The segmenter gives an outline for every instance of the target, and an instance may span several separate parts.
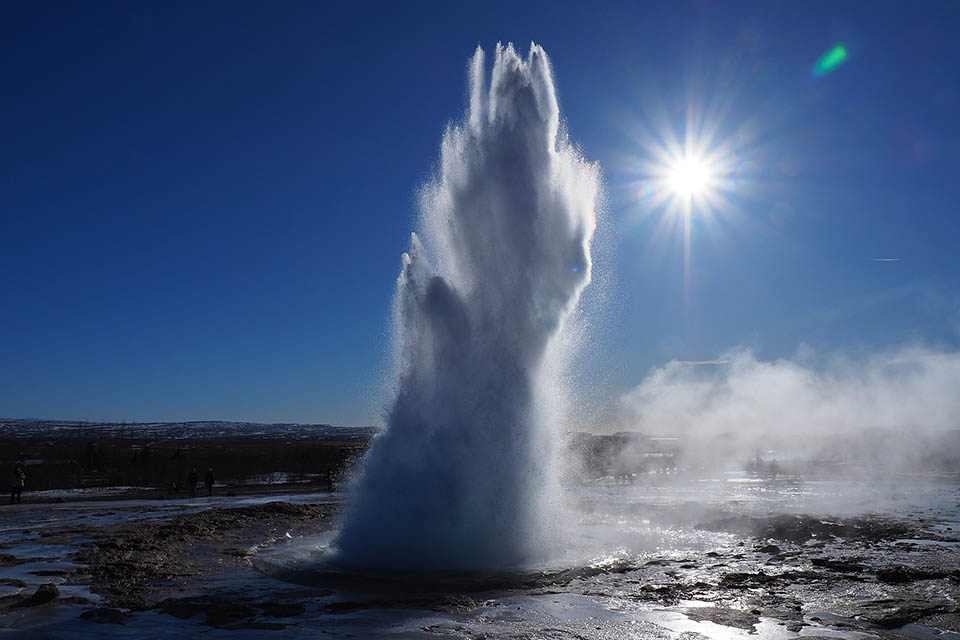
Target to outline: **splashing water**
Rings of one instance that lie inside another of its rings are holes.
[[[555,363],[564,358],[558,334],[591,277],[590,240],[594,230],[600,168],[585,162],[559,130],[559,112],[549,61],[543,49],[534,44],[523,61],[511,45],[497,45],[490,88],[485,87],[484,54],[479,47],[470,64],[470,105],[463,123],[444,132],[439,175],[421,189],[421,239],[414,233],[398,282],[395,309],[399,378],[385,433],[375,440],[355,487],[353,501],[334,544],[340,562],[356,566],[401,569],[491,569],[521,566],[534,560],[549,535],[554,490],[553,445],[558,406],[563,406]]]

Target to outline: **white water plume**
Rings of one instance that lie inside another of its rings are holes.
[[[552,466],[557,407],[562,407],[556,362],[564,360],[559,333],[591,277],[590,243],[594,228],[600,168],[584,161],[562,133],[550,63],[542,48],[534,44],[524,61],[511,46],[497,46],[489,89],[485,83],[484,53],[479,47],[470,63],[470,104],[462,124],[448,127],[442,142],[439,175],[421,189],[420,236],[414,234],[397,285],[395,330],[398,347],[398,383],[384,433],[375,440],[355,486],[352,504],[334,544],[340,562],[356,566],[407,569],[486,569],[512,567],[530,562],[547,536],[555,479]]]

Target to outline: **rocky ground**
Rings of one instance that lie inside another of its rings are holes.
[[[190,616],[202,610],[209,613],[209,623],[215,626],[228,622],[243,622],[244,613],[264,615],[294,613],[296,608],[263,602],[256,608],[239,605],[227,607],[216,595],[207,594],[194,598],[176,597],[184,593],[202,593],[217,583],[217,578],[251,570],[250,558],[260,547],[277,543],[278,538],[315,533],[330,526],[334,506],[270,502],[265,504],[239,508],[223,508],[176,516],[160,521],[125,523],[100,527],[47,528],[39,534],[43,545],[71,544],[79,540],[88,540],[71,559],[80,567],[69,571],[51,570],[47,575],[65,578],[59,585],[86,585],[99,601],[79,597],[61,598],[55,584],[41,585],[34,594],[19,594],[0,597],[0,611],[11,611],[43,605],[77,606],[83,608],[81,617],[99,622],[123,624],[126,618],[140,611],[155,609],[177,616]],[[37,558],[0,555],[0,567],[35,563]],[[14,579],[5,578],[6,584],[23,583]]]
[[[76,545],[70,568],[46,569],[53,582],[30,590],[17,588],[17,578],[0,579],[10,590],[0,600],[0,618],[27,620],[24,611],[61,609],[110,634],[109,629],[134,624],[144,613],[197,624],[204,628],[267,633],[333,623],[370,612],[422,612],[462,621],[459,625],[423,625],[419,631],[431,637],[492,637],[471,622],[493,619],[514,602],[531,603],[558,597],[589,599],[611,612],[632,616],[656,627],[665,611],[690,620],[766,637],[772,624],[791,637],[863,632],[875,637],[960,638],[960,540],[951,526],[926,519],[868,515],[840,518],[793,515],[750,516],[716,512],[696,524],[696,531],[717,533],[717,548],[666,553],[645,560],[632,556],[607,564],[562,570],[491,576],[479,581],[439,584],[402,582],[364,590],[355,581],[345,589],[336,575],[301,585],[266,580],[252,566],[252,559],[263,549],[332,528],[337,505],[271,502],[245,507],[223,507],[151,520],[95,526],[45,527],[38,533],[43,545]],[[544,636],[516,634],[504,637],[605,637],[607,621],[588,631],[542,627]],[[28,565],[37,559],[2,553],[0,567]],[[65,594],[74,586],[87,586],[93,598]],[[698,632],[658,636],[652,631],[643,637],[669,637],[696,640]],[[237,576],[257,577],[268,588],[250,589],[251,582]],[[662,520],[669,521],[673,510],[661,509]]]

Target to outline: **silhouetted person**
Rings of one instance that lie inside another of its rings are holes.
[[[18,463],[12,471],[11,480],[10,504],[22,504],[22,491],[25,485],[25,471],[22,463]]]
[[[196,497],[196,490],[198,479],[198,475],[195,466],[189,473],[187,478],[187,482],[190,492],[191,497]]]
[[[769,472],[775,481],[780,473],[780,467],[776,460],[770,462],[768,468]]]
[[[208,493],[208,497],[212,496],[212,492],[215,479],[215,475],[212,467],[208,467],[205,476],[205,484],[207,488]]]

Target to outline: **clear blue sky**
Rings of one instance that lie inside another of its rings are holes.
[[[960,6],[953,3],[818,2],[572,3],[398,3],[178,2],[56,4],[10,3],[0,26],[0,76],[3,143],[0,147],[0,416],[105,420],[222,419],[378,423],[392,291],[415,218],[415,190],[435,166],[442,129],[466,107],[466,62],[478,43],[489,51],[498,40],[542,44],[553,61],[564,118],[587,158],[601,162],[607,183],[609,250],[597,255],[598,268],[614,276],[583,384],[612,402],[654,366],[672,359],[707,360],[736,345],[750,345],[761,358],[790,355],[803,343],[822,351],[879,349],[919,340],[951,351],[960,344],[960,225],[956,151],[960,144]],[[656,136],[683,134],[691,114],[721,142],[734,151],[736,191],[724,193],[724,210],[692,217],[690,286],[684,287],[682,241],[642,183]],[[810,73],[818,57],[838,43],[848,48],[849,59],[832,73],[818,77]]]

